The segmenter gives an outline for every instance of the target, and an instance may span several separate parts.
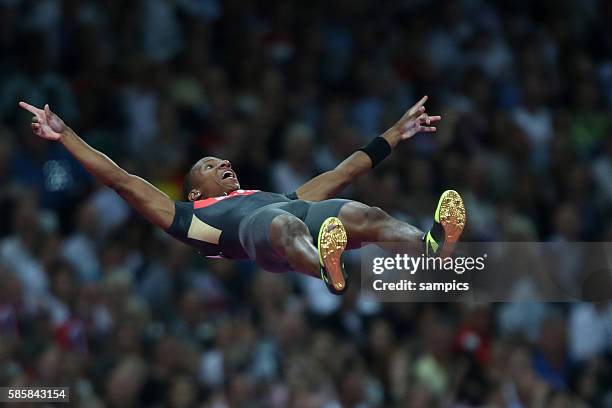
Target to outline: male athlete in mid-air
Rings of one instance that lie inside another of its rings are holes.
[[[340,258],[345,248],[357,248],[364,242],[401,242],[411,244],[423,242],[425,253],[429,256],[448,256],[465,227],[466,215],[462,199],[456,191],[448,190],[442,194],[435,212],[433,226],[427,234],[412,226],[393,218],[381,209],[350,200],[333,198],[355,179],[380,163],[396,145],[420,132],[436,132],[431,124],[440,120],[440,116],[428,116],[424,106],[426,95],[403,115],[395,125],[343,161],[334,169],[315,177],[290,194],[282,194],[242,189],[229,161],[213,157],[205,157],[195,163],[185,178],[184,191],[186,202],[175,202],[164,193],[143,179],[125,171],[105,155],[89,146],[46,105],[42,110],[21,101],[19,105],[34,115],[31,126],[34,133],[40,137],[59,142],[98,180],[114,190],[149,221],[206,256],[254,260],[266,271],[281,272],[293,270],[322,279],[333,294],[341,294],[348,288],[348,278]]]

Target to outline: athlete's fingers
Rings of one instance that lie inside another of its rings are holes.
[[[436,132],[437,130],[438,129],[434,126],[421,126],[420,129],[421,132],[431,133],[432,132]]]
[[[19,101],[19,106],[24,109],[35,115],[38,115],[42,113],[42,110],[35,107],[25,102],[21,101],[20,103]]]
[[[418,119],[421,115],[425,114],[426,108],[422,106],[413,111],[412,110],[406,113],[402,118],[402,122],[406,123],[413,120],[418,120]]]
[[[40,136],[42,135],[42,132],[41,125],[37,123],[32,123],[31,126],[32,130],[35,135]]]
[[[425,113],[426,109],[424,106],[421,106],[412,113],[408,115],[408,119],[412,118],[417,117]]]
[[[429,96],[425,95],[409,110],[409,114],[412,115],[421,110],[420,109],[424,104],[428,99],[428,97]]]
[[[50,110],[49,104],[45,104],[44,109],[45,114],[47,122],[48,121],[51,119],[52,112]]]
[[[417,117],[416,122],[420,125],[424,123],[427,123],[425,124],[429,125],[429,116],[426,114],[424,113]]]
[[[37,116],[33,116],[32,119],[32,123],[39,123],[39,120]]]
[[[429,116],[429,121],[432,122],[436,122],[441,120],[442,119],[440,115],[437,115],[433,116]]]

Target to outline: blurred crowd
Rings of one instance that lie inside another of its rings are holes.
[[[149,225],[113,192],[98,184],[58,145],[31,135],[29,116],[17,108],[19,99],[40,106],[46,103],[93,146],[180,201],[183,175],[196,159],[211,154],[231,160],[243,188],[291,192],[313,176],[328,169],[388,127],[423,94],[429,95],[428,112],[444,116],[436,134],[419,135],[401,145],[380,167],[351,186],[342,196],[376,206],[423,229],[429,228],[437,195],[448,187],[462,192],[469,213],[467,241],[612,241],[612,2],[602,0],[487,1],[483,0],[310,0],[0,0],[0,385],[70,385],[73,404],[86,407],[463,407],[612,407],[612,305],[608,303],[373,303],[359,295],[359,257],[347,257],[354,273],[352,289],[343,297],[330,296],[321,282],[294,274],[270,274],[247,262],[208,261]]]

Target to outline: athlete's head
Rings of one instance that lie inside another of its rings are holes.
[[[240,187],[237,177],[228,160],[224,160],[214,157],[204,157],[194,164],[184,179],[183,194],[186,199],[190,201],[194,201],[210,197],[217,197],[236,190]]]

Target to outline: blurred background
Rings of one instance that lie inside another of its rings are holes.
[[[278,275],[260,271],[250,262],[208,261],[145,222],[113,192],[96,183],[60,146],[31,135],[30,117],[16,106],[20,99],[39,106],[46,103],[93,146],[179,200],[184,172],[201,156],[214,155],[231,160],[244,188],[291,192],[311,177],[328,169],[387,128],[423,94],[429,95],[428,112],[444,116],[437,135],[419,135],[399,147],[379,168],[350,187],[343,196],[374,205],[423,229],[428,229],[438,193],[451,187],[463,194],[470,218],[466,241],[612,241],[612,3],[604,0],[492,1],[240,0],[0,0],[0,386],[70,385],[73,405],[88,407],[557,407],[612,407],[612,306],[608,303],[535,303],[461,304],[373,303],[359,296],[359,256],[346,256],[354,273],[352,289],[343,297],[330,296],[320,281],[291,274]]]

